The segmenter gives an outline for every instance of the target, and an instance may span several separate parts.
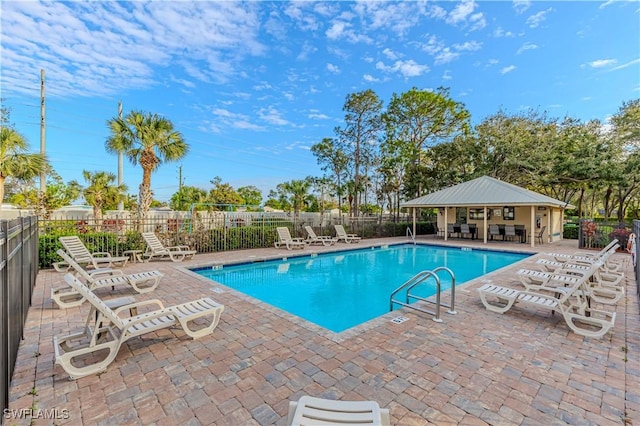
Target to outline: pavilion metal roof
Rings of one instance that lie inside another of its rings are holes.
[[[401,203],[401,207],[435,207],[458,206],[521,206],[525,205],[548,206],[563,208],[574,208],[570,204],[500,180],[487,176],[483,176],[478,178]]]

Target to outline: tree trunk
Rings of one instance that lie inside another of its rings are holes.
[[[2,208],[2,204],[4,200],[5,190],[5,185],[6,177],[0,175],[0,211]]]
[[[580,191],[580,194],[578,202],[578,217],[579,219],[582,218],[582,208],[585,190],[583,186]]]

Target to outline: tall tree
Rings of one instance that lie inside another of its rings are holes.
[[[364,189],[362,173],[374,160],[376,151],[379,145],[380,133],[383,128],[381,117],[383,103],[372,89],[367,89],[365,91],[349,94],[342,109],[346,112],[345,119],[345,126],[336,128],[335,131],[338,136],[338,142],[339,146],[351,163],[352,177],[353,184],[349,186],[354,191],[349,194],[349,198],[353,201],[350,205],[351,215],[358,214],[359,210],[360,196]]]
[[[153,199],[153,193],[151,189],[151,175],[161,163],[178,161],[186,155],[189,148],[182,136],[174,127],[170,121],[156,114],[146,113],[138,111],[132,111],[123,118],[113,118],[107,122],[111,134],[106,143],[106,151],[113,154],[123,152],[134,165],[140,164],[143,171],[142,182],[139,187],[139,217],[145,218]]]
[[[58,174],[51,170],[47,171],[47,182],[46,189],[44,194],[40,194],[37,185],[36,178],[20,181],[19,190],[12,194],[9,199],[9,202],[21,208],[32,209],[40,216],[45,218],[49,218],[52,211],[66,205],[69,205],[80,197],[82,188],[77,182],[73,180],[66,184]]]
[[[407,171],[404,188],[408,196],[420,196],[423,189],[421,183],[424,165],[424,150],[430,146],[451,140],[454,136],[466,133],[469,127],[469,114],[464,105],[455,101],[450,97],[448,88],[439,88],[435,91],[420,90],[415,87],[400,95],[394,94],[383,117],[386,127],[386,151],[389,155],[404,159]]]
[[[169,205],[173,210],[184,211],[188,211],[191,205],[195,203],[207,203],[208,199],[208,195],[206,190],[192,186],[185,185],[180,188],[181,189],[172,195]]]
[[[237,188],[237,193],[241,196],[243,200],[243,204],[250,206],[257,207],[262,204],[262,193],[260,189],[252,185],[245,186]]]
[[[213,188],[209,191],[208,202],[210,203],[220,205],[216,208],[220,210],[225,210],[234,205],[241,205],[244,201],[242,197],[230,184],[225,182],[223,183],[220,177],[216,176],[210,181],[213,185]]]
[[[640,99],[625,102],[611,119],[612,130],[608,135],[614,145],[620,147],[620,157],[617,163],[620,167],[620,175],[615,188],[615,194],[617,202],[617,218],[619,222],[623,221],[626,214],[626,209],[632,196],[640,191]]]
[[[12,128],[2,125],[0,128],[0,210],[4,196],[6,179],[10,177],[22,180],[27,180],[40,175],[40,173],[48,168],[46,157],[39,153],[28,153],[29,146],[25,139],[22,135]]]
[[[309,192],[312,185],[311,179],[306,179],[302,180],[294,180],[277,185],[278,191],[287,196],[290,204],[293,208],[295,217],[297,218],[300,212],[311,200]]]
[[[82,191],[85,201],[93,207],[94,218],[100,227],[104,208],[109,205],[117,205],[119,201],[124,201],[126,197],[127,185],[116,185],[116,178],[115,174],[103,171],[91,172],[83,169],[83,177],[88,185]]]
[[[344,183],[347,178],[347,168],[349,161],[347,154],[339,147],[334,139],[330,138],[324,138],[321,142],[313,145],[311,148],[312,153],[316,156],[317,161],[321,166],[322,170],[326,172],[331,180],[335,194],[338,200],[338,208],[342,211],[342,198],[344,195]]]

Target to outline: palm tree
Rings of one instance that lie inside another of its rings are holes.
[[[175,130],[172,123],[168,120],[156,114],[133,111],[123,118],[113,118],[107,122],[112,135],[106,141],[106,151],[113,154],[121,152],[128,157],[133,165],[140,164],[143,170],[143,178],[139,188],[139,218],[145,218],[153,198],[153,193],[151,189],[151,175],[162,162],[180,161],[188,152],[188,146],[179,132]]]
[[[284,192],[290,196],[290,201],[294,209],[294,217],[298,217],[300,211],[310,200],[310,195],[308,192],[311,187],[311,182],[308,178],[304,180],[294,180],[281,184]]]
[[[0,210],[1,208],[1,203],[4,198],[5,188],[5,182],[8,177],[24,180],[30,179],[40,175],[48,167],[46,157],[38,153],[27,153],[29,146],[24,137],[14,129],[4,126],[0,126]]]
[[[102,211],[106,204],[116,204],[120,201],[124,201],[126,197],[126,193],[127,189],[126,185],[115,185],[116,178],[115,174],[102,171],[92,173],[83,169],[83,176],[85,180],[89,185],[81,191],[87,203],[93,207],[94,217],[98,226],[100,225],[102,217]]]

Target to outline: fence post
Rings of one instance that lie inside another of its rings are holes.
[[[11,379],[9,360],[10,360],[9,351],[9,347],[8,302],[8,285],[7,262],[7,232],[8,220],[0,220],[0,399],[2,403],[2,410],[8,408],[10,381]]]

